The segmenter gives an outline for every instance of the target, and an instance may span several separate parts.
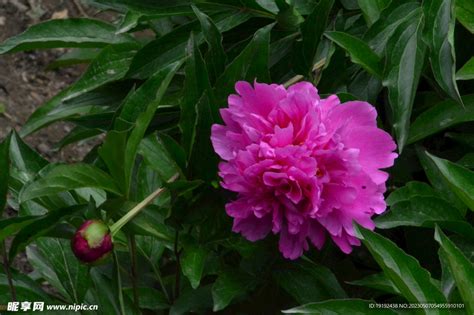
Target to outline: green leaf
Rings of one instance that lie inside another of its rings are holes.
[[[165,310],[170,307],[166,299],[163,294],[159,291],[153,288],[149,287],[138,287],[139,301],[139,307],[144,309],[153,310]],[[125,288],[124,291],[127,296],[128,296],[129,300],[133,300],[133,288]]]
[[[451,272],[455,280],[456,285],[465,304],[468,313],[474,313],[474,265],[462,252],[442,231],[439,227],[436,227],[435,234],[435,239],[441,246],[441,250],[445,256]]]
[[[393,120],[393,128],[396,134],[399,151],[401,152],[408,138],[410,119],[414,100],[422,70],[424,59],[425,47],[421,39],[422,21],[421,10],[418,9],[416,14],[412,18],[401,24],[389,40],[387,47],[387,70],[383,84],[388,88],[390,105],[392,110]]]
[[[122,91],[118,90],[121,87],[112,85],[100,88],[66,101],[61,100],[67,96],[68,88],[54,97],[49,101],[36,110],[23,127],[20,135],[25,136],[39,129],[61,120],[65,120],[82,117],[86,118],[92,115],[101,113],[117,107],[124,95]]]
[[[212,92],[207,69],[196,42],[192,34],[188,42],[187,53],[187,60],[185,70],[185,75],[186,77],[183,89],[184,93],[183,99],[181,103],[180,119],[179,126],[182,133],[181,141],[186,153],[190,156],[192,152],[196,136],[195,124],[197,115],[196,110],[196,105],[205,91],[212,96]],[[216,107],[214,114],[215,118],[218,115]]]
[[[296,56],[296,60],[295,60],[298,72],[304,75],[312,72],[317,50],[323,34],[326,29],[329,15],[334,3],[334,0],[324,0],[318,2],[311,13],[300,26],[302,40],[295,50]]]
[[[134,129],[131,131],[124,154],[125,154],[124,164],[125,176],[124,176],[127,189],[129,189],[129,184],[131,180],[132,170],[134,166],[137,152],[141,141],[144,136],[147,129],[154,116],[156,110],[159,106],[162,98],[165,93],[172,78],[181,65],[180,61],[175,63],[171,64],[161,70],[155,77],[156,78],[161,77],[160,85],[155,95],[155,98],[152,102],[148,103],[146,109],[138,115],[136,121]]]
[[[28,225],[35,220],[38,219],[38,216],[23,216],[19,217],[13,217],[0,220],[0,242],[2,241],[9,236],[13,235],[24,227]]]
[[[344,49],[349,53],[352,62],[359,65],[365,69],[365,70],[379,78],[382,78],[383,70],[383,65],[380,57],[369,47],[367,43],[360,39],[354,36],[347,33],[341,32],[326,32],[325,35],[326,36]]]
[[[10,170],[10,143],[11,135],[10,135],[0,143],[0,202],[0,216],[1,218],[7,201],[8,185]]]
[[[102,50],[96,58],[92,62],[86,71],[77,82],[74,83],[68,90],[67,94],[62,100],[68,100],[90,91],[110,82],[122,79],[128,71],[132,59],[136,53],[139,46],[133,43],[125,44],[109,46]]]
[[[378,273],[367,276],[361,279],[349,282],[348,283],[352,285],[367,287],[393,294],[398,295],[400,294],[399,290],[394,286],[391,280],[387,278],[384,273]]]
[[[191,243],[188,242],[188,244],[185,244],[183,251],[183,255],[181,259],[181,266],[183,274],[188,278],[190,282],[193,289],[195,289],[199,286],[204,269],[208,253],[207,250],[200,245],[195,242]]]
[[[195,144],[189,160],[189,164],[190,176],[193,178],[199,178],[204,180],[211,181],[216,178],[218,160],[216,155],[215,155],[210,141],[209,140],[211,136],[212,116],[212,112],[210,102],[207,93],[204,93],[201,98],[195,106],[196,115],[196,119],[193,126],[194,140]]]
[[[62,293],[66,295],[68,302],[73,303],[80,303],[84,302],[84,298],[86,293],[89,288],[91,282],[88,273],[88,267],[80,264],[72,252],[69,241],[55,238],[41,238],[36,241],[36,249],[29,247],[27,253],[29,261],[40,274],[52,285]]]
[[[204,38],[208,45],[208,50],[206,56],[207,64],[210,74],[212,75],[213,81],[224,71],[227,59],[227,57],[222,44],[222,35],[217,27],[211,19],[207,15],[200,11],[197,7],[193,6],[193,10],[200,23],[202,31]]]
[[[93,292],[100,311],[104,314],[136,315],[140,314],[135,309],[130,299],[125,294],[123,300],[124,312],[122,312],[119,300],[119,296],[124,293],[118,290],[117,279],[111,279],[101,272],[99,268],[90,268],[90,275],[85,276],[92,280],[94,287]]]
[[[457,164],[444,159],[439,158],[427,153],[427,155],[436,166],[446,181],[448,182],[451,189],[466,205],[470,209],[474,212],[474,172],[461,166]]]
[[[144,138],[140,144],[139,150],[139,154],[142,155],[147,164],[155,171],[156,171],[164,182],[168,180],[176,174],[181,174],[182,172],[178,165],[173,159],[165,146],[163,142],[156,134],[153,134],[145,138]]]
[[[456,79],[459,80],[470,80],[474,79],[474,57],[471,57],[469,61],[464,64],[460,70],[456,73]]]
[[[418,2],[401,3],[397,1],[392,1],[392,3],[385,9],[381,13],[380,19],[370,27],[364,35],[364,39],[374,51],[377,55],[381,56],[386,49],[388,40],[402,23],[413,18],[413,16],[419,14],[417,9],[421,6]]]
[[[131,30],[138,25],[140,18],[143,17],[143,14],[133,11],[127,11],[120,22],[120,23],[117,28],[116,34],[120,34],[125,33]]]
[[[455,1],[456,5],[456,17],[462,25],[472,33],[474,34],[474,4],[472,1],[468,0],[457,0]]]
[[[169,312],[169,315],[177,315],[188,314],[191,312],[197,312],[205,310],[212,306],[211,285],[200,287],[195,290],[189,288],[181,293],[178,299],[174,303]]]
[[[43,236],[53,229],[66,218],[78,212],[84,212],[89,209],[89,205],[80,205],[52,211],[45,215],[36,217],[30,220],[24,221],[26,224],[21,226],[21,230],[16,235],[12,242],[9,254],[11,260],[30,243],[41,236]],[[22,218],[31,218],[28,216],[26,217],[19,217]]]
[[[78,126],[73,129],[65,136],[58,142],[54,145],[53,149],[54,151],[58,151],[71,144],[88,139],[93,138],[103,133],[102,132],[102,131],[98,129],[85,128],[85,127]]]
[[[92,60],[96,58],[100,51],[99,49],[91,48],[78,48],[67,52],[62,55],[54,61],[49,64],[47,68],[49,70],[80,64],[87,64]]]
[[[169,226],[164,223],[164,218],[157,210],[155,206],[149,206],[144,209],[134,218],[129,222],[125,226],[126,231],[131,231],[139,235],[152,236],[156,238],[161,241],[171,244],[174,240],[174,230]],[[123,211],[122,214],[126,214]]]
[[[364,244],[369,250],[385,274],[393,283],[403,296],[411,303],[446,303],[446,299],[439,289],[434,283],[428,271],[420,266],[419,262],[413,257],[407,254],[394,243],[378,234],[357,226],[356,231]],[[429,314],[447,314],[447,311],[443,309],[424,309],[424,313]]]
[[[449,202],[434,195],[431,196],[412,196],[409,200],[401,201],[391,205],[390,210],[383,215],[376,218],[375,223],[378,228],[386,229],[401,226],[414,226],[434,228],[436,223],[445,228],[458,233],[467,237],[474,238],[474,229],[469,223],[465,221],[459,210],[451,205]]]
[[[273,272],[273,276],[275,277],[278,284],[300,304],[325,300],[335,298],[343,298],[347,297],[344,291],[341,287],[333,273],[327,268],[321,265],[318,265],[308,261],[299,262],[277,266]]]
[[[32,26],[23,33],[11,38],[0,44],[0,54],[12,52],[45,48],[72,47],[102,47],[110,44],[133,43],[136,41],[129,35],[116,35],[114,27],[104,22],[97,20],[82,18],[74,19],[58,19],[46,21]]]
[[[419,115],[411,125],[409,138],[407,143],[410,144],[423,139],[429,136],[446,129],[454,125],[465,122],[474,121],[474,94],[463,96],[464,109],[455,102],[451,100],[447,100],[437,104]]]
[[[429,47],[429,57],[433,74],[437,82],[448,95],[459,103],[463,103],[459,93],[455,78],[455,69],[456,63],[454,47],[454,28],[455,22],[454,5],[454,1],[450,0],[427,0],[422,3],[425,19],[425,39]]]
[[[124,131],[118,131],[112,130],[108,132],[106,137],[102,145],[98,150],[98,153],[107,166],[109,172],[115,180],[115,182],[120,188],[123,193],[127,191],[125,175],[124,165],[125,155],[125,151],[128,132]]]
[[[391,0],[377,0],[373,1],[369,0],[358,0],[359,7],[360,7],[364,15],[364,17],[367,22],[368,26],[370,26],[376,22],[379,19],[381,11],[387,7],[390,4]]]
[[[463,202],[450,188],[449,184],[440,171],[436,165],[428,155],[428,152],[421,147],[416,147],[416,152],[419,160],[431,185],[436,189],[437,193],[443,198],[447,200],[455,207],[464,215],[466,211],[466,207]]]
[[[371,305],[376,305],[373,302],[359,299],[342,299],[340,300],[331,300],[308,304],[300,306],[287,310],[281,311],[285,314],[310,314],[315,315],[338,314],[367,315],[383,314],[382,315],[396,314],[395,312],[389,309],[382,309],[372,308]]]
[[[171,32],[147,44],[137,53],[132,62],[127,77],[142,78],[146,78],[172,63],[182,60],[185,56],[186,43],[189,38],[190,31],[197,31],[200,26],[198,22],[196,21],[177,28]],[[229,30],[247,21],[252,16],[244,11],[237,11],[231,10],[217,16],[214,20],[216,25],[221,32]],[[200,44],[203,40],[203,35],[199,32],[196,36],[196,41]]]
[[[72,164],[70,165],[56,165],[43,177],[25,186],[20,195],[20,201],[22,202],[41,197],[56,194],[62,192],[86,187],[99,188],[118,195],[121,195],[120,191],[112,179],[108,174],[94,166],[86,164]]]
[[[251,283],[248,275],[239,270],[228,270],[220,274],[215,282],[212,287],[212,297],[214,302],[213,311],[216,312],[222,310],[226,307],[237,297],[244,295]]]
[[[252,39],[246,47],[242,51],[227,67],[224,73],[219,78],[216,83],[215,92],[219,108],[224,106],[228,95],[234,91],[234,86],[237,81],[242,80],[252,82],[256,80],[260,82],[267,82],[271,79],[268,71],[269,59],[269,54],[270,32],[274,24],[270,24],[258,30],[254,35]]]

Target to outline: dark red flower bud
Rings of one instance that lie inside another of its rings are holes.
[[[113,248],[112,238],[108,226],[103,222],[99,220],[89,220],[82,224],[76,232],[71,243],[72,249],[76,257],[82,262],[89,264],[99,264],[105,260],[110,254]]]

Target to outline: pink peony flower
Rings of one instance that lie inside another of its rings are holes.
[[[238,95],[230,95],[228,99],[229,107],[220,111],[225,125],[213,124],[211,138],[215,151],[224,161],[219,164],[219,174],[222,179],[221,187],[237,193],[237,199],[225,205],[227,214],[234,218],[233,231],[239,232],[251,242],[264,238],[270,231],[275,234],[280,233],[279,248],[285,258],[296,259],[309,249],[309,241],[320,250],[328,234],[344,253],[350,253],[353,245],[360,245],[360,241],[354,236],[353,221],[369,229],[375,229],[371,216],[385,212],[386,206],[383,195],[388,174],[380,169],[392,166],[397,155],[393,151],[397,148],[390,135],[376,126],[376,109],[366,102],[354,101],[341,104],[336,94],[321,100],[316,88],[308,82],[297,83],[286,89],[283,85],[255,83],[253,88],[248,82],[238,82],[235,87]]]

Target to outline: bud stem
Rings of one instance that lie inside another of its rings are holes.
[[[110,227],[112,237],[125,225],[138,214],[141,210],[147,206],[165,190],[165,187],[160,187],[133,208],[121,218]],[[168,183],[174,182],[180,175],[177,173],[171,177],[167,182]]]

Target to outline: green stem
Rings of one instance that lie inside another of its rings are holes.
[[[12,300],[12,301],[16,301],[16,289],[13,283],[11,271],[9,263],[7,254],[5,241],[3,241],[1,245],[2,249],[2,253],[3,259],[4,269],[6,274]]]
[[[147,206],[156,198],[161,194],[162,194],[165,189],[164,187],[161,187],[155,191],[138,204],[127,213],[110,227],[112,237],[125,225],[138,214],[141,210]],[[170,183],[176,180],[179,176],[178,172],[170,178],[166,183]]]

